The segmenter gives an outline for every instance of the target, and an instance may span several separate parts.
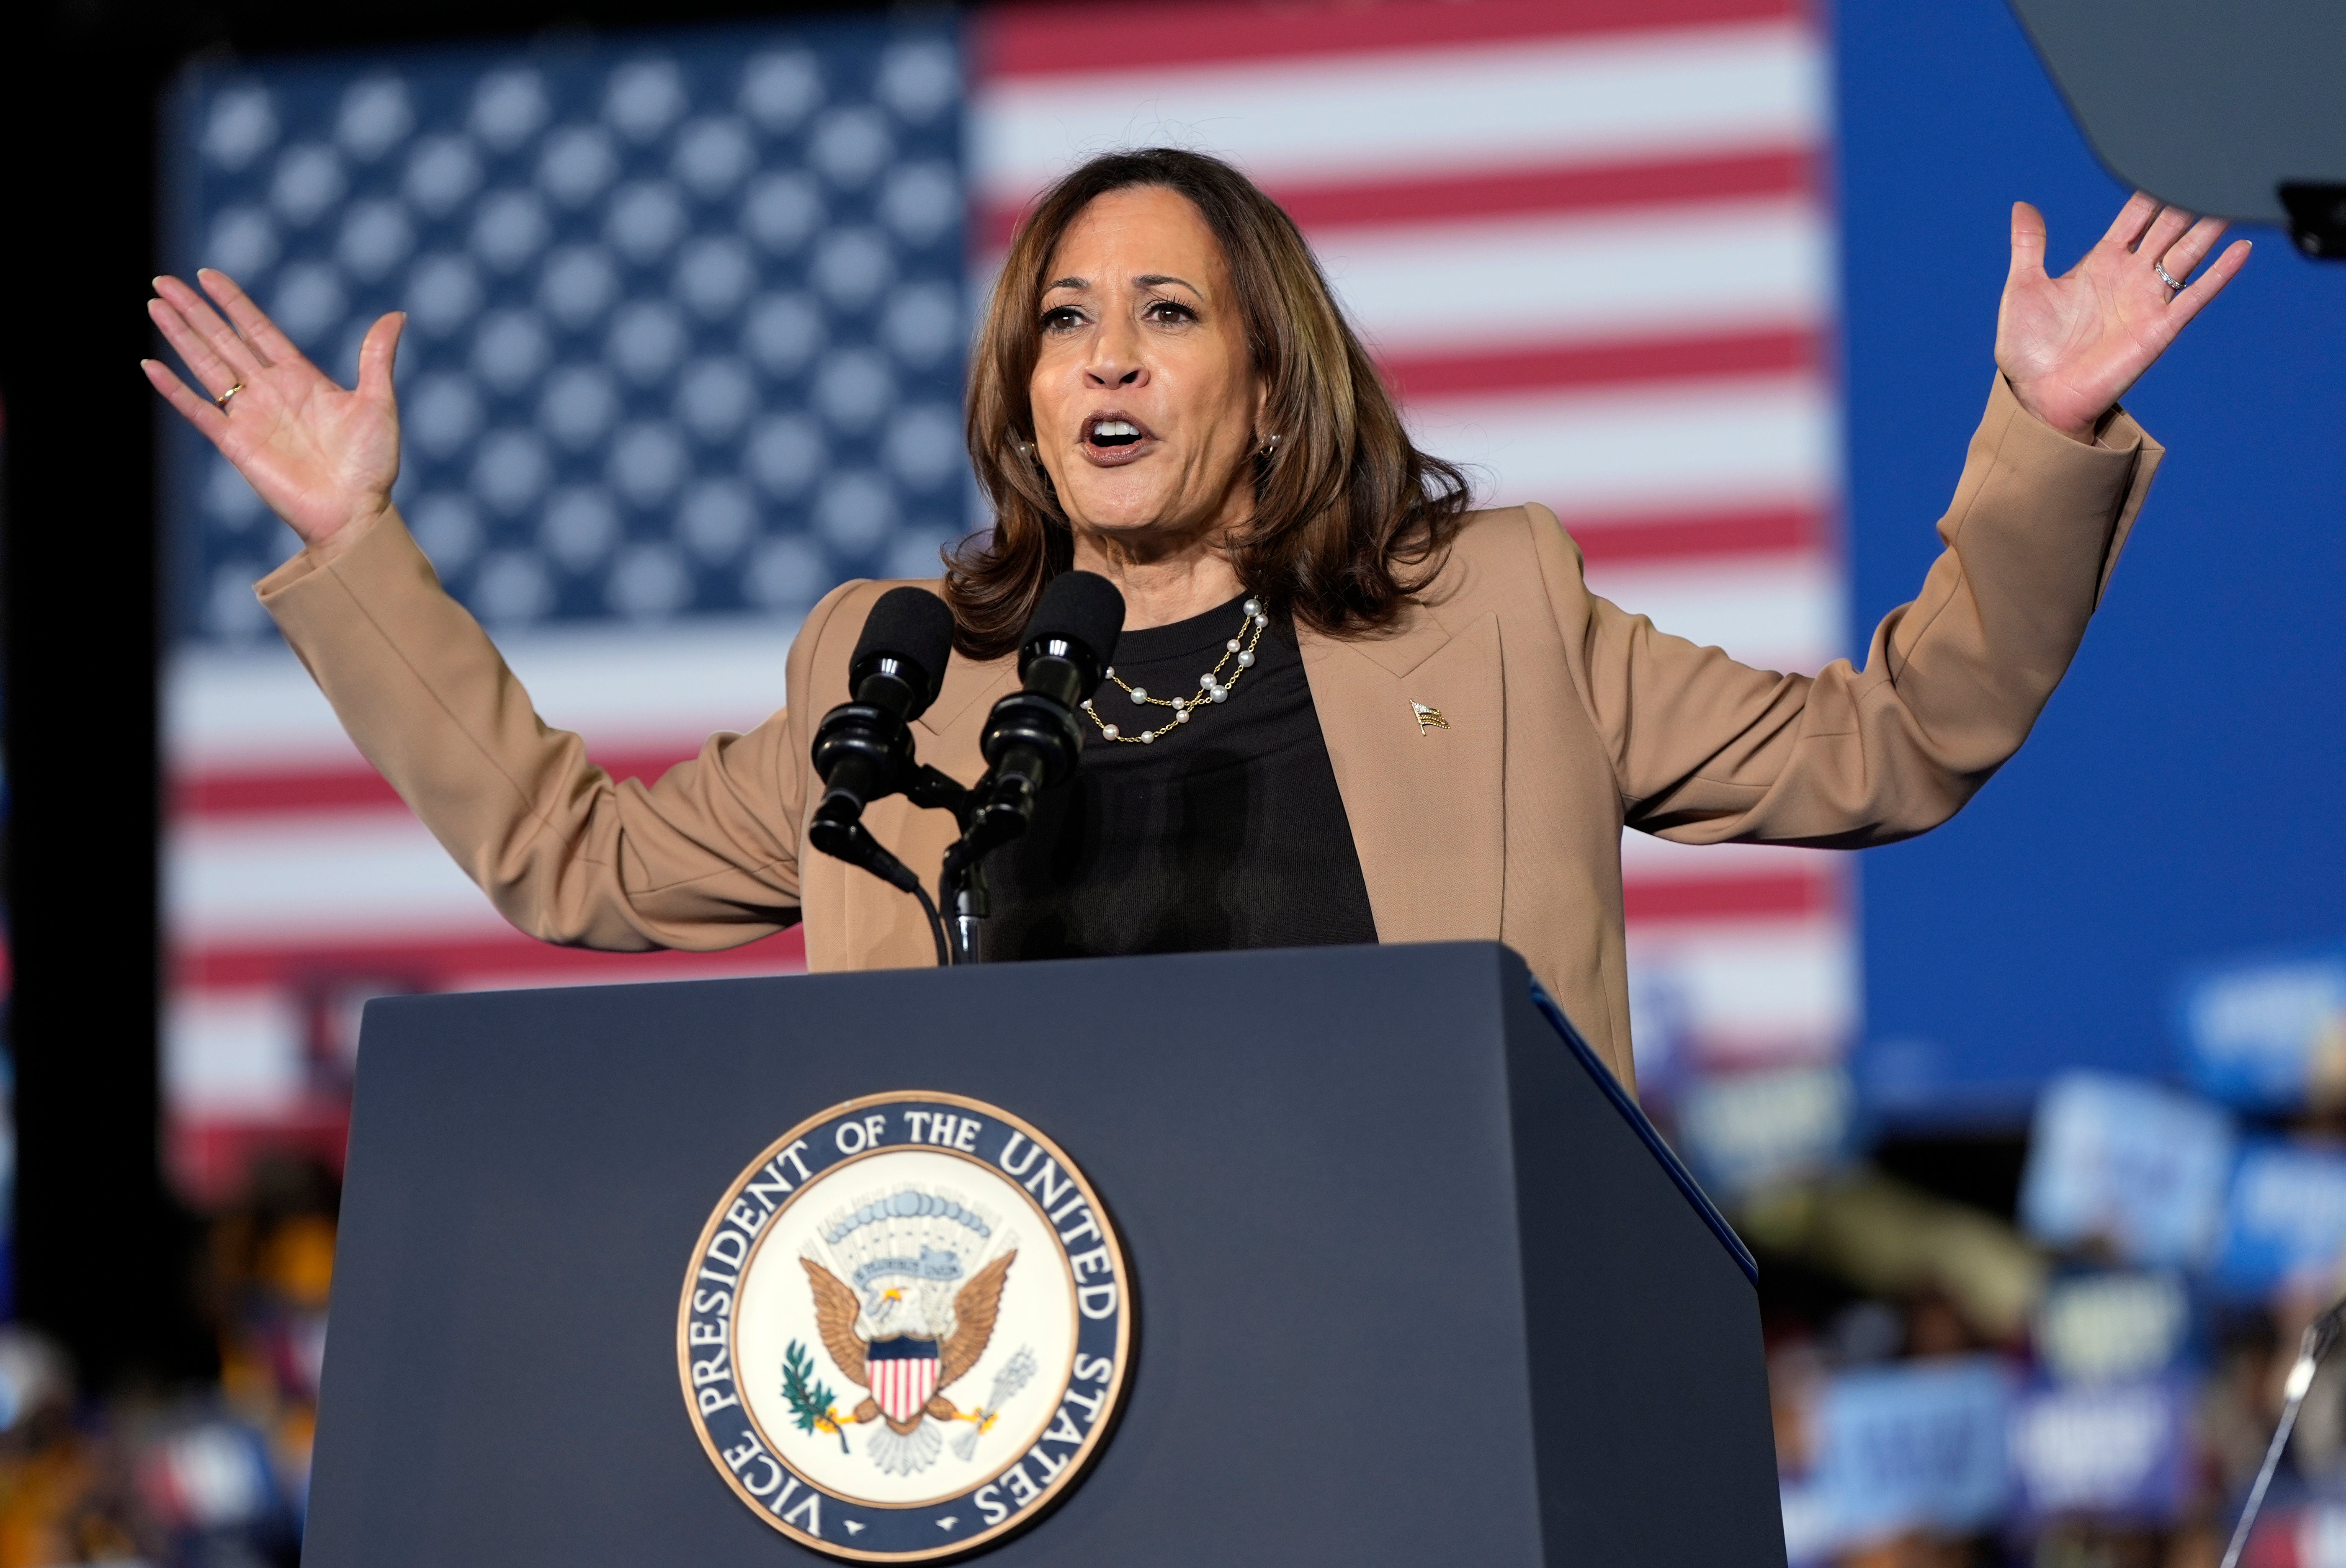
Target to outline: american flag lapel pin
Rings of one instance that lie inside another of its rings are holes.
[[[1451,727],[1439,709],[1413,700],[1411,705],[1422,736],[1435,728],[1447,729]]]

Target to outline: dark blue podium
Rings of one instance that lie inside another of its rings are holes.
[[[1302,1564],[1781,1565],[1785,1556],[1750,1257],[1506,949],[1463,944],[1290,951],[382,1000],[366,1010],[305,1553],[317,1568],[691,1563],[710,1568],[828,1561],[768,1528],[729,1491],[697,1440],[678,1390],[678,1290],[713,1200],[783,1129],[856,1096],[915,1088],[988,1101],[1042,1130],[1089,1176],[1128,1254],[1136,1331],[1121,1420],[1084,1481],[1053,1511],[988,1553],[1002,1567]]]

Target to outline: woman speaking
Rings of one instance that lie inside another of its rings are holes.
[[[1083,716],[1088,740],[1072,782],[1047,794],[1028,835],[993,856],[987,960],[1478,937],[1513,944],[1625,1082],[1632,1080],[1619,838],[1625,825],[1688,843],[1751,841],[1856,848],[1909,837],[1948,819],[2019,746],[2074,655],[2161,455],[2116,401],[2247,259],[2237,242],[2192,280],[2223,229],[2137,195],[2071,273],[2047,276],[2043,219],[2017,205],[1989,400],[1919,596],[1879,623],[1863,669],[1838,660],[1814,677],[1752,670],[1591,595],[1573,541],[1541,506],[1473,511],[1459,471],[1418,451],[1293,222],[1240,173],[1211,158],[1161,148],[1096,158],[1046,193],[1014,240],[973,354],[967,445],[996,519],[929,584],[953,612],[956,646],[939,696],[913,727],[921,758],[967,783],[983,772],[979,733],[994,700],[1018,687],[1015,645],[1046,583],[1072,567],[1105,575],[1128,606],[1113,669]],[[235,464],[306,545],[258,591],[360,748],[515,926],[545,941],[616,950],[729,948],[805,919],[809,965],[821,971],[932,962],[922,910],[882,881],[809,850],[814,720],[847,694],[851,653],[884,583],[847,583],[810,613],[788,662],[787,708],[746,735],[721,734],[653,784],[608,778],[575,735],[547,728],[474,618],[445,595],[390,503],[400,452],[391,369],[403,317],[385,316],[365,337],[355,391],[334,386],[226,276],[158,280],[150,314],[205,392],[148,361],[153,384]],[[870,807],[872,833],[931,881],[956,830],[899,796]]]

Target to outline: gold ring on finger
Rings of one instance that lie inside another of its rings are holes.
[[[229,403],[235,395],[244,389],[244,384],[240,380],[216,396],[213,400],[217,407],[225,414],[229,411]]]

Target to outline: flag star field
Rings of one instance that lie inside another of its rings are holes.
[[[607,619],[639,625],[729,611],[797,616],[841,579],[935,573],[938,546],[966,530],[959,406],[964,322],[960,53],[951,27],[840,32],[814,48],[784,37],[710,36],[654,48],[420,58],[410,68],[309,66],[194,88],[187,221],[193,258],[235,276],[331,373],[347,378],[366,326],[388,310],[409,313],[399,375],[405,459],[395,499],[450,589],[495,629]],[[186,636],[229,645],[267,631],[250,585],[284,554],[285,536],[223,459],[194,461],[178,607]]]

